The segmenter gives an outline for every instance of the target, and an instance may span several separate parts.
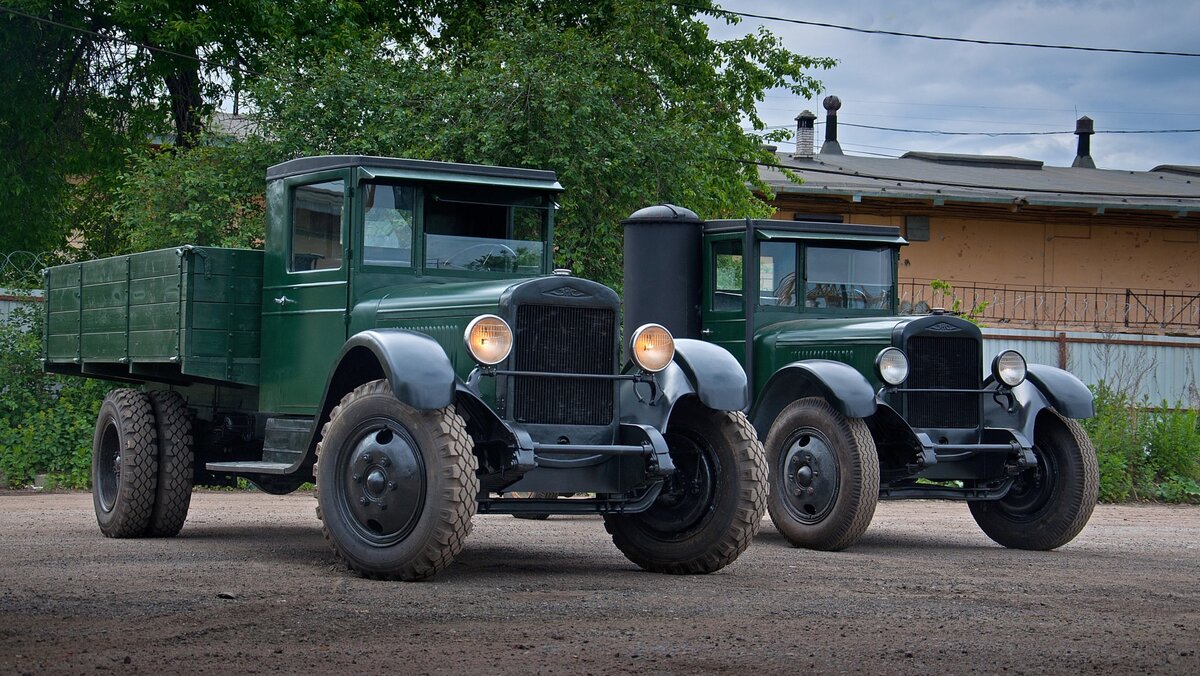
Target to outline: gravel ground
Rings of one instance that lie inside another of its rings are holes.
[[[0,673],[165,672],[502,672],[511,673],[740,672],[994,673],[1065,672],[1200,673],[1200,507],[1101,506],[1079,538],[1056,553],[1005,551],[979,533],[963,504],[907,501],[883,503],[861,543],[843,553],[792,550],[766,519],[757,541],[735,564],[709,576],[675,577],[640,572],[615,549],[597,517],[556,517],[540,522],[501,516],[476,516],[474,530],[456,563],[428,583],[399,583],[362,580],[339,566],[321,536],[311,495],[272,496],[256,493],[197,492],[182,535],[170,540],[110,540],[98,533],[88,493],[0,493]]]

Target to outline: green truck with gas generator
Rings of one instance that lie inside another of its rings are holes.
[[[896,227],[812,221],[738,220],[702,221],[688,209],[663,204],[638,211],[625,221],[625,325],[652,322],[665,326],[678,338],[704,339],[727,350],[746,368],[754,401],[747,413],[766,449],[771,484],[767,507],[775,526],[794,546],[834,551],[852,545],[869,525],[879,499],[924,498],[963,500],[986,536],[1007,547],[1046,550],[1068,543],[1086,526],[1098,496],[1096,451],[1077,420],[1093,415],[1092,393],[1071,373],[1045,365],[1027,364],[1021,354],[1006,349],[985,362],[981,331],[975,324],[939,309],[923,316],[900,316],[897,292],[897,264],[904,241]]]
[[[294,159],[267,170],[265,251],[188,246],[58,266],[46,271],[45,370],[127,383],[106,396],[98,415],[93,452],[94,508],[101,531],[109,537],[174,536],[185,523],[193,485],[230,485],[243,477],[269,493],[283,494],[314,481],[318,516],[333,550],[352,570],[373,578],[422,579],[437,573],[459,554],[475,513],[599,513],[619,550],[643,569],[668,573],[708,573],[731,563],[749,545],[767,508],[764,452],[744,414],[750,396],[743,368],[728,352],[702,340],[676,339],[655,323],[629,328],[628,357],[622,362],[619,298],[612,289],[552,268],[554,201],[561,188],[552,172],[374,157],[330,156]]]

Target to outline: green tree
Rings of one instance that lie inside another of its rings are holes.
[[[116,226],[106,201],[131,151],[144,154],[155,141],[186,148],[197,142],[212,111],[228,96],[237,95],[265,64],[269,54],[283,45],[317,55],[337,51],[364,30],[377,29],[390,36],[406,35],[423,26],[422,17],[389,0],[363,0],[331,3],[323,0],[228,0],[213,3],[190,0],[9,0],[0,11],[0,149],[5,155],[0,171],[0,251],[59,249],[72,229],[83,229],[94,254],[112,253],[110,232]]]
[[[414,33],[408,41],[376,33],[321,61],[281,54],[253,92],[266,128],[285,154],[360,153],[555,169],[566,189],[558,218],[557,262],[610,285],[620,281],[621,219],[639,206],[666,201],[678,202],[706,217],[767,214],[768,206],[754,197],[753,189],[769,192],[759,180],[755,162],[774,162],[758,137],[744,133],[743,125],[764,126],[753,109],[768,90],[779,86],[809,97],[821,86],[806,72],[831,67],[832,61],[793,54],[765,29],[735,40],[714,40],[700,15],[736,22],[708,3],[699,11],[665,2],[632,0],[515,2],[479,0],[471,3],[427,2],[428,14],[438,16],[438,33]]]

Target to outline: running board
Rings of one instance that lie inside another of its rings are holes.
[[[292,472],[293,464],[284,462],[240,461],[232,462],[212,462],[205,465],[206,469],[211,472],[241,474],[255,474],[286,475]]]

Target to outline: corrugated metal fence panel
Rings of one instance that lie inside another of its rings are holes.
[[[1193,408],[1200,408],[1200,338],[1084,332],[1065,332],[983,328],[985,359],[989,361],[998,352],[1005,349],[1015,349],[1021,352],[1029,362],[1060,366],[1064,357],[1067,369],[1089,385],[1105,382],[1114,389],[1132,394],[1136,400],[1146,399],[1151,405],[1183,403]]]
[[[7,322],[12,312],[17,308],[33,300],[40,300],[44,294],[40,289],[30,290],[20,290],[0,288],[0,323]]]

